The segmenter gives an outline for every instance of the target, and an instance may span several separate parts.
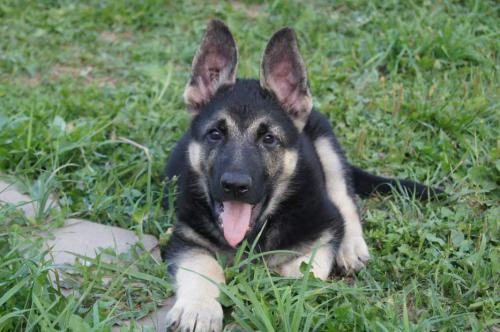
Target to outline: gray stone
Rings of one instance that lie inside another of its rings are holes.
[[[141,240],[134,232],[126,229],[97,223],[81,219],[67,219],[63,227],[39,234],[45,238],[45,246],[48,251],[48,255],[55,265],[70,266],[74,263],[78,256],[83,256],[94,259],[103,249],[111,248],[118,254],[127,252],[135,244]],[[10,181],[0,180],[0,207],[5,204],[10,204],[21,210],[29,218],[34,218],[39,210],[38,202],[18,189],[23,186],[18,186]],[[158,307],[156,311],[145,317],[135,322],[141,331],[166,331],[166,316],[174,302],[173,298],[169,298],[162,306]],[[158,240],[152,235],[143,235],[142,240],[145,250],[149,251],[156,260],[161,261]],[[131,321],[123,321],[120,326],[114,325],[112,331],[130,331]],[[57,201],[51,196],[44,208],[58,208]],[[51,271],[50,276],[55,287],[56,281],[55,271]],[[62,293],[66,296],[72,293],[72,289],[61,289]],[[103,261],[112,262],[113,257],[103,256]]]
[[[107,248],[111,248],[118,254],[127,252],[135,244],[141,239],[132,231],[118,227],[100,224],[85,220],[79,219],[68,219],[63,227],[53,230],[50,235],[45,234],[46,239],[45,246],[49,251],[48,255],[52,258],[55,264],[68,266],[74,263],[78,255],[95,258],[98,253]],[[136,326],[142,331],[166,331],[165,322],[166,314],[172,305],[172,299],[167,299],[164,305],[160,306],[156,311],[145,317],[135,322]],[[144,235],[142,241],[145,250],[149,251],[156,260],[161,261],[158,239],[151,235]],[[130,321],[123,321],[120,326],[116,325],[112,327],[113,331],[130,331]],[[55,273],[51,271],[50,276],[55,287],[57,287]],[[72,293],[72,290],[61,288],[62,294],[66,296]],[[113,257],[104,255],[102,259],[107,262],[112,262]],[[105,277],[104,284],[111,280]]]
[[[75,254],[85,256],[91,258],[95,258],[98,253],[104,249],[109,248],[113,249],[117,254],[127,252],[133,245],[139,241],[139,237],[132,231],[114,226],[105,225],[81,219],[69,219],[65,221],[65,226],[51,231],[51,236],[46,239],[46,247],[50,249],[49,254],[52,257],[55,264],[73,264],[76,258]],[[151,252],[156,259],[161,260],[159,252],[158,240],[153,235],[144,235],[142,241],[146,250]],[[104,257],[104,261],[111,261],[110,257]]]
[[[25,194],[23,190],[19,190],[24,186],[20,182],[4,176],[0,175],[0,206],[7,204],[12,204],[18,209],[24,212],[24,213],[27,218],[34,218],[40,208],[38,201]],[[45,203],[44,210],[45,211],[50,208],[59,209],[59,207],[54,197],[50,195]]]
[[[11,204],[15,206],[19,209],[23,211],[26,217],[32,218],[36,215],[36,211],[37,207],[34,201],[28,196],[23,194],[17,190],[13,183],[5,182],[7,181],[0,180],[0,205],[7,204]]]

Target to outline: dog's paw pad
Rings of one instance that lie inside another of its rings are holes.
[[[336,258],[337,265],[343,269],[348,272],[352,272],[357,271],[364,267],[366,263],[370,258],[370,255],[365,241],[362,236],[350,236],[346,235],[343,240],[340,247],[338,252]]]
[[[223,312],[221,304],[214,299],[195,299],[197,300],[178,299],[171,310],[167,313],[166,323],[168,331],[178,331],[203,332],[222,331]]]

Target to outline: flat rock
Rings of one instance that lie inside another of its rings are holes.
[[[124,253],[130,250],[133,245],[142,240],[145,250],[150,252],[156,260],[161,261],[158,239],[151,235],[145,235],[140,239],[133,231],[113,226],[105,225],[82,219],[67,219],[63,227],[51,230],[50,234],[46,232],[39,234],[45,238],[45,246],[48,250],[48,255],[55,265],[72,265],[79,256],[94,258],[104,249],[113,249],[116,254]],[[16,184],[5,178],[0,181],[0,206],[7,204],[12,205],[19,209],[29,218],[34,218],[40,208],[37,201],[22,192]],[[166,316],[173,303],[173,298],[169,298],[153,313],[135,322],[135,327],[141,331],[166,331]],[[130,331],[131,321],[123,321],[120,326],[114,325],[112,331]],[[44,209],[59,207],[51,195]],[[56,278],[54,270],[49,272],[50,277],[56,288]],[[110,255],[104,255],[102,260],[110,262],[114,259]],[[62,293],[67,296],[72,293],[72,289],[61,289]]]
[[[17,190],[14,184],[1,180],[0,181],[0,205],[7,204],[11,204],[15,206],[19,209],[23,211],[26,216],[33,218],[36,214],[37,207],[35,201],[27,195],[24,194]]]
[[[139,238],[133,231],[113,226],[105,225],[81,219],[68,219],[63,227],[51,231],[51,236],[46,238],[46,247],[50,249],[49,255],[52,257],[55,264],[73,264],[76,258],[75,254],[85,256],[91,258],[95,258],[100,251],[108,248],[112,249],[118,254],[127,252],[133,245],[139,242]],[[144,235],[142,240],[145,250],[150,251],[156,259],[160,260],[158,241],[153,235]],[[109,262],[110,258],[104,258]]]
[[[39,210],[40,209],[39,202],[23,192],[20,188],[22,186],[19,182],[13,181],[9,178],[5,177],[0,174],[0,206],[5,204],[9,204],[13,205],[24,213],[26,217],[30,218],[34,218]],[[54,197],[51,194],[45,204],[44,210],[51,208],[59,209],[58,205]]]
[[[57,229],[51,232],[51,238],[47,237],[46,245],[50,250],[49,255],[51,255],[55,264],[63,264],[68,265],[73,264],[76,258],[75,254],[93,258],[103,249],[110,248],[114,250],[117,254],[127,252],[135,244],[139,241],[139,237],[133,232],[129,230],[112,226],[104,225],[81,219],[68,219],[65,223],[64,227]],[[141,319],[135,322],[135,330],[144,331],[166,331],[166,314],[173,304],[173,298],[169,298],[162,306],[158,307],[156,311]],[[150,251],[156,259],[161,260],[158,241],[153,235],[144,235],[142,241],[145,250]],[[112,331],[130,331],[131,321],[123,321],[118,325],[113,326]],[[70,294],[72,290],[62,289],[62,293],[66,295]],[[112,261],[113,257],[103,256],[104,261]],[[55,275],[51,274],[52,282],[55,283]]]

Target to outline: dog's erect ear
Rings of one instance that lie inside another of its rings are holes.
[[[304,62],[299,52],[297,41],[294,31],[290,28],[283,28],[275,33],[271,38],[267,45],[262,58],[260,76],[260,81],[261,87],[270,91],[275,95],[278,100],[289,113],[297,128],[302,130],[312,109],[312,99],[307,80],[307,74]]]
[[[237,47],[234,38],[226,25],[222,22],[218,20],[212,20],[208,25],[200,46],[193,59],[191,77],[184,91],[184,99],[190,111],[196,112],[213,97],[219,87],[228,84],[234,84],[236,78],[237,56]]]

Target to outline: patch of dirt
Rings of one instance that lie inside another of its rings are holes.
[[[109,86],[110,87],[115,87],[118,81],[118,78],[113,77],[109,76],[102,76],[104,77],[100,77],[97,79],[99,87]]]
[[[94,67],[89,65],[81,67],[76,67],[59,64],[56,64],[51,70],[49,74],[49,80],[57,80],[65,76],[69,76],[76,79],[79,78],[83,79],[87,83],[91,83],[96,82],[101,87],[105,86],[109,86],[114,87],[118,81],[118,79],[114,77],[108,76],[104,76],[94,77]]]
[[[56,64],[51,70],[49,74],[49,80],[57,80],[64,76],[70,76],[74,78],[80,77],[85,79],[87,81],[92,81],[92,76],[93,66],[87,66],[80,68],[59,64]]]
[[[236,11],[243,12],[247,17],[254,18],[261,17],[269,15],[259,9],[262,8],[258,5],[249,5],[244,3],[238,2],[233,2],[233,7]]]
[[[41,75],[38,73],[32,76],[24,75],[19,78],[19,79],[23,84],[28,86],[31,87],[35,87],[39,85],[42,79]]]
[[[115,87],[120,79],[110,76],[96,76],[95,74],[94,67],[89,65],[80,67],[59,64],[55,64],[48,72],[43,74],[39,73],[32,75],[21,75],[15,78],[17,80],[22,84],[29,87],[36,87],[43,83],[43,79],[47,79],[51,81],[57,81],[63,77],[68,76],[76,80],[79,79],[83,80],[84,84],[98,83],[96,84],[100,87]]]
[[[125,40],[130,39],[134,36],[132,32],[123,32],[107,31],[103,31],[99,33],[98,38],[100,40],[104,42],[110,43],[114,43]]]

